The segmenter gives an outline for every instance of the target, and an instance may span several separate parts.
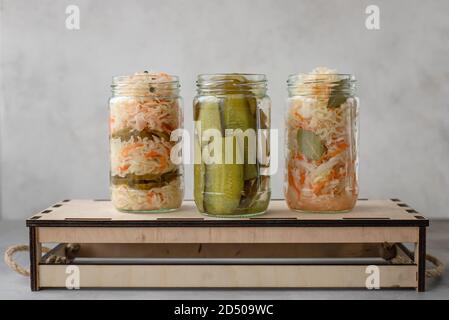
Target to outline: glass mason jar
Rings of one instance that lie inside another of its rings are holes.
[[[354,96],[355,86],[355,76],[347,74],[338,74],[333,70],[318,68],[311,73],[292,75],[288,77],[288,108],[286,118],[286,143],[285,184],[284,191],[287,204],[291,209],[309,212],[346,212],[352,210],[355,205],[358,194],[358,98]]]
[[[110,176],[111,198],[113,204],[118,210],[128,212],[156,212],[169,211],[179,208],[183,199],[183,170],[182,165],[176,165],[170,157],[171,151],[176,142],[170,140],[171,132],[182,127],[182,100],[179,94],[179,84],[178,77],[162,73],[153,73],[143,72],[128,76],[118,76],[113,78],[112,89],[113,95],[109,101],[110,113]]]
[[[203,214],[214,216],[228,217],[257,215],[265,212],[268,206],[271,194],[269,172],[269,136],[271,100],[266,94],[267,82],[265,75],[257,74],[234,74],[222,74],[198,75],[197,86],[198,93],[194,100],[195,140],[194,189],[194,197],[197,208]]]

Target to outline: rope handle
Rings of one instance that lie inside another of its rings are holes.
[[[13,259],[13,255],[18,252],[25,252],[29,251],[29,246],[27,245],[15,245],[11,246],[5,251],[4,258],[5,263],[14,271],[15,271],[20,274],[27,277],[30,275],[30,271],[24,267],[20,265]],[[42,252],[46,253],[50,251],[50,249],[46,247],[42,247]]]
[[[429,254],[426,254],[426,260],[433,264],[434,266],[435,267],[428,270],[427,269],[425,273],[427,278],[437,278],[441,277],[444,271],[444,263],[434,256]]]
[[[7,249],[4,255],[4,259],[6,264],[14,271],[24,276],[30,276],[30,271],[17,263],[13,258],[14,254],[18,252],[25,251],[29,251],[29,245],[13,245]],[[433,264],[434,267],[425,271],[426,277],[431,278],[436,278],[440,277],[443,273],[444,269],[444,263],[434,256],[426,253],[426,260]],[[65,257],[50,256],[47,262],[60,263],[67,263]],[[67,247],[71,252],[79,250],[79,244],[68,244]],[[48,253],[51,249],[47,247],[42,247],[42,253]]]

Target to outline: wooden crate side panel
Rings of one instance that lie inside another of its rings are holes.
[[[372,243],[395,242],[418,242],[419,228],[415,227],[347,227],[343,228],[335,227],[219,227],[194,227],[190,228],[180,227],[165,227],[161,228],[153,227],[142,228],[104,227],[39,227],[39,242],[60,243],[68,243],[72,242],[81,243]]]
[[[101,287],[159,287],[172,288],[176,287],[247,288],[267,287],[316,288],[337,288],[341,287],[354,288],[365,288],[367,279],[366,266],[331,266],[313,265],[309,266],[275,265],[266,266],[232,265],[79,265],[80,288]],[[416,272],[416,266],[379,266],[381,288],[413,288],[417,287]],[[58,265],[40,265],[40,287],[65,287],[66,279],[66,266]]]

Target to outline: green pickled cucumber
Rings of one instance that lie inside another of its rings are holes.
[[[205,166],[202,162],[201,164],[194,164],[194,200],[197,207],[200,212],[204,212],[204,199],[203,194],[205,190],[204,189],[205,170]]]
[[[210,214],[221,215],[232,214],[239,204],[243,185],[243,165],[239,164],[225,164],[225,153],[221,152],[221,163],[207,164],[204,165],[205,171],[203,201],[204,210]],[[201,131],[213,128],[223,132],[222,120],[220,114],[220,107],[217,99],[211,99],[203,99],[200,105],[199,118],[201,122]],[[200,190],[202,186],[199,180],[201,172],[197,166],[197,172],[195,176],[196,189]],[[221,143],[223,151],[225,147],[225,138],[222,137]],[[213,141],[209,141],[208,143],[213,143]]]
[[[201,139],[200,135],[201,133],[199,123],[200,125],[199,116],[200,104],[198,100],[195,100],[194,105],[195,134],[194,139],[194,155],[195,159],[194,166],[194,200],[197,207],[200,212],[204,212],[204,200],[203,196],[204,192],[205,166],[201,159]]]
[[[200,212],[204,212],[204,200],[203,195],[205,190],[204,188],[205,170],[205,166],[203,162],[199,163],[194,163],[194,197],[195,203]],[[194,142],[194,150],[195,154],[201,156],[201,147],[199,137],[195,137]]]
[[[128,128],[124,128],[116,132],[111,135],[111,138],[115,139],[119,138],[121,141],[129,141],[131,138],[135,137],[139,137],[143,139],[146,138],[150,139],[154,139],[155,136],[161,139],[163,139],[167,141],[170,141],[170,135],[166,133],[146,128],[140,131],[133,129]]]
[[[206,165],[206,172],[204,202],[205,209],[209,213],[219,215],[224,215],[233,214],[240,202],[241,194],[243,187],[243,164],[225,164],[220,164]]]
[[[240,129],[244,132],[248,129],[253,129],[256,134],[256,121],[255,116],[252,115],[249,100],[245,95],[239,94],[231,94],[226,96],[223,103],[223,112],[224,122],[226,129]],[[248,180],[258,177],[257,163],[248,163],[248,147],[249,141],[244,143],[243,151],[244,153],[244,180]],[[254,152],[257,150],[254,147]]]

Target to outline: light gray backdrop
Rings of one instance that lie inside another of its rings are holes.
[[[195,93],[194,80],[198,73],[231,72],[266,73],[269,80],[269,93],[272,98],[272,127],[280,129],[282,140],[286,75],[323,65],[357,75],[361,102],[360,176],[361,197],[378,198],[399,197],[426,215],[433,217],[449,217],[449,1],[377,1],[340,1],[210,0],[170,1],[3,0],[1,4],[1,90],[0,94],[1,128],[1,218],[6,219],[22,219],[58,200],[66,198],[108,198],[107,100],[110,95],[111,76],[146,69],[171,72],[180,76],[185,104],[185,122],[188,129],[192,128],[192,99]],[[65,28],[65,7],[70,4],[78,5],[81,11],[81,29],[73,32]],[[365,7],[370,4],[379,4],[381,29],[376,32],[365,29]],[[274,198],[282,198],[283,172],[281,167],[272,184]],[[192,180],[191,167],[186,167],[186,198],[192,197]]]

